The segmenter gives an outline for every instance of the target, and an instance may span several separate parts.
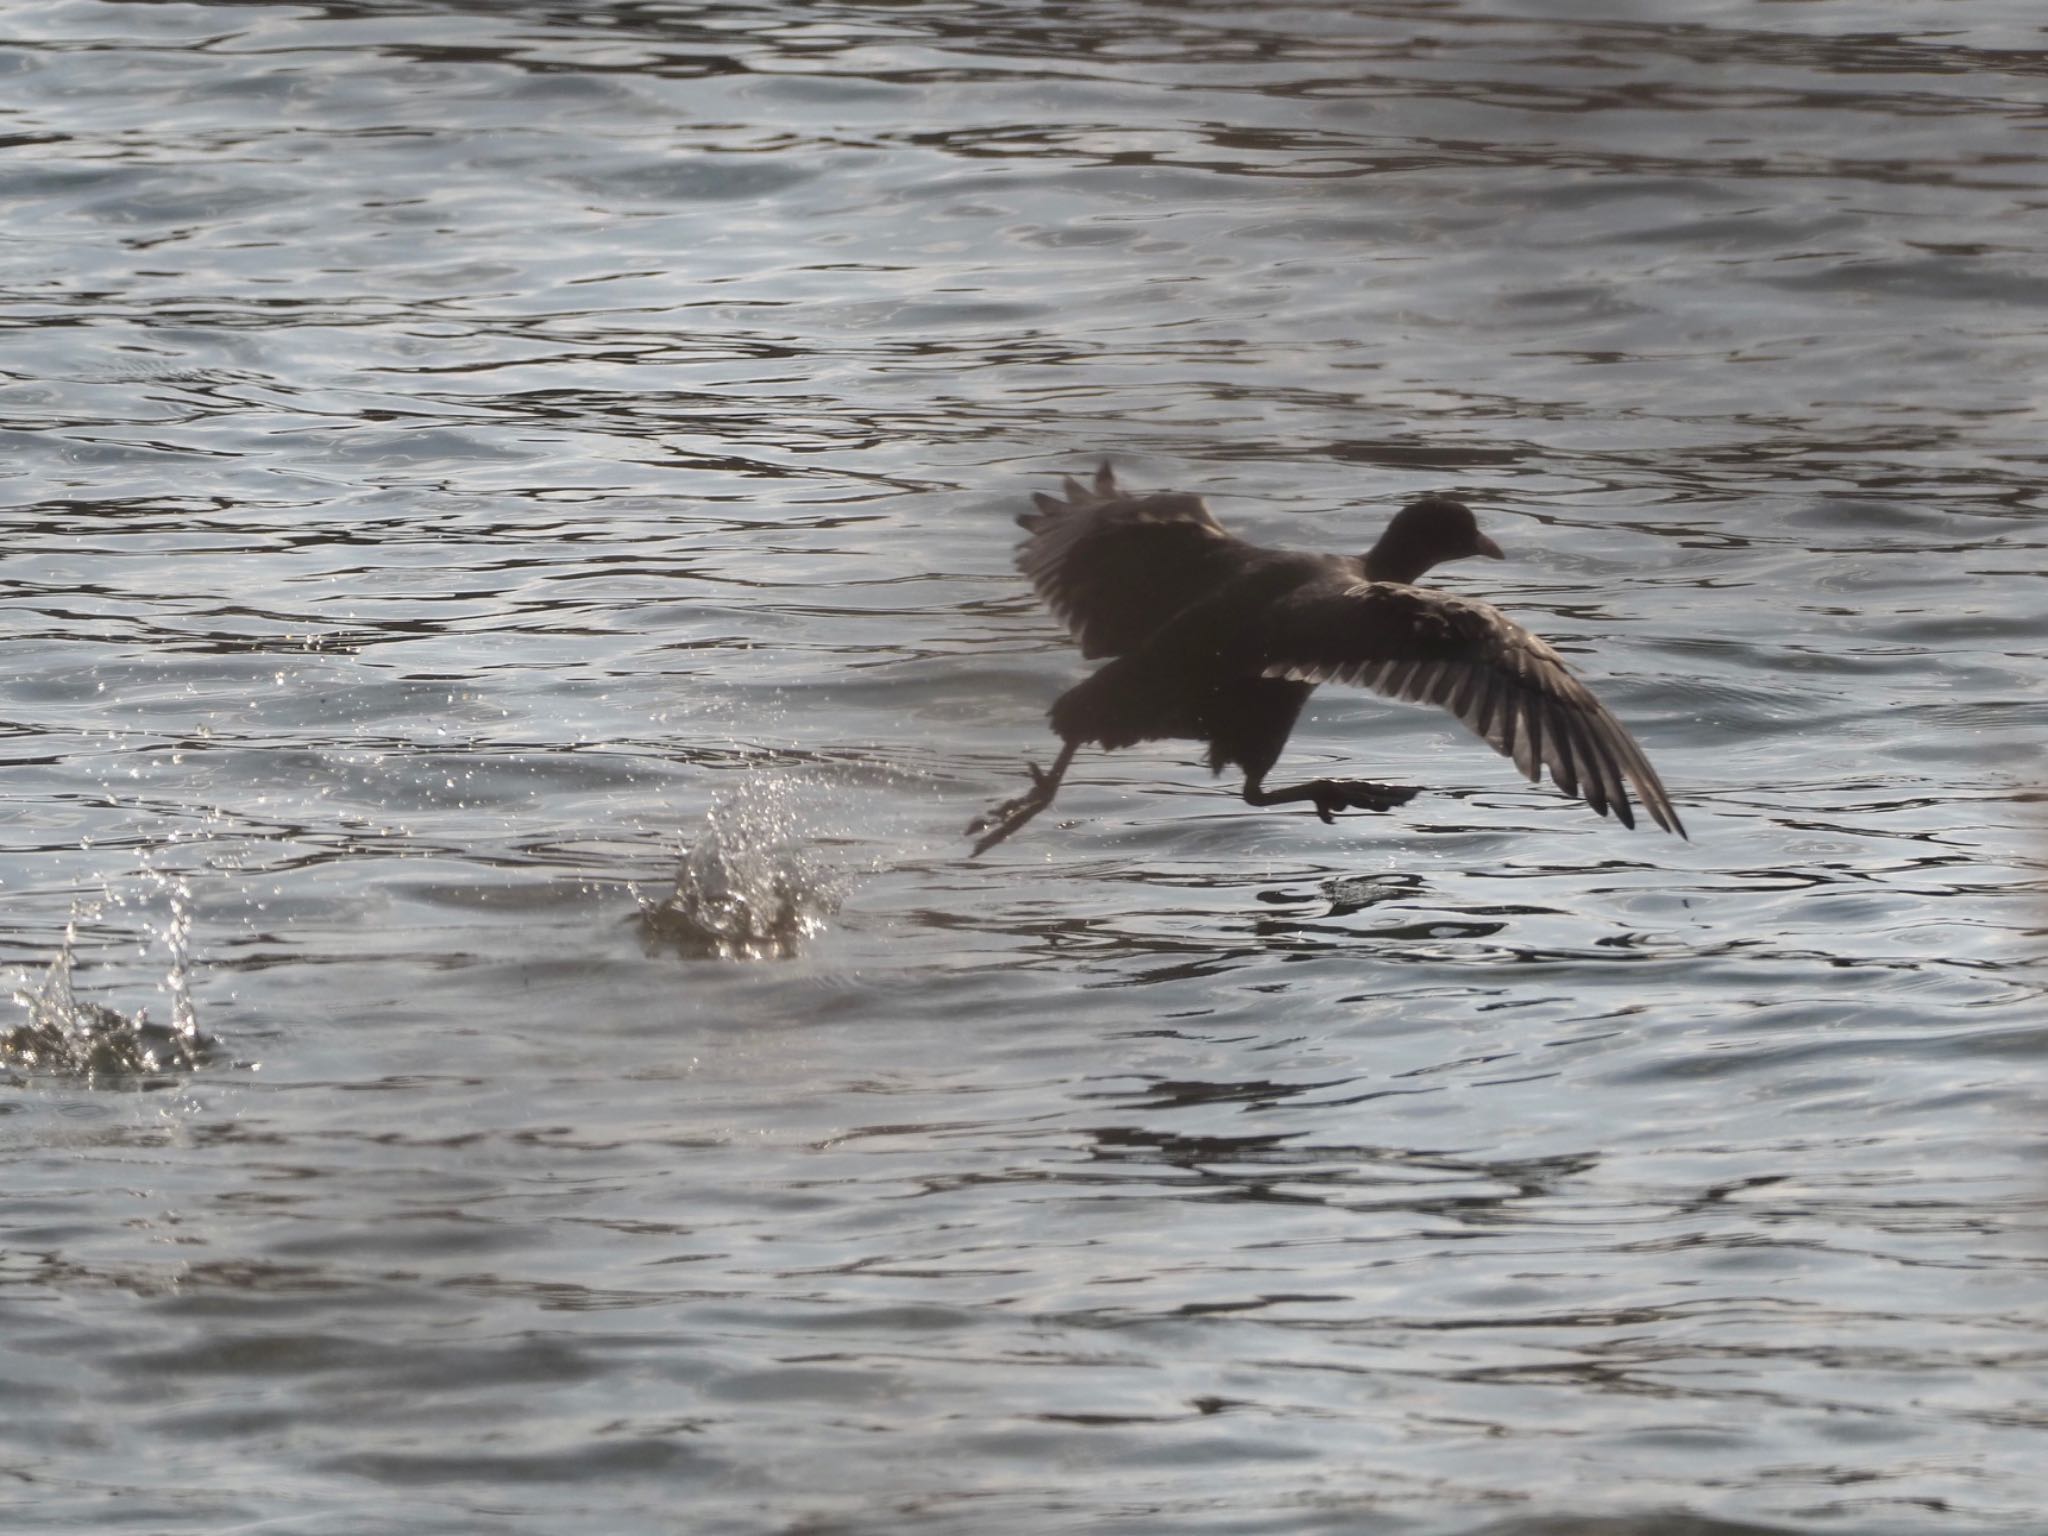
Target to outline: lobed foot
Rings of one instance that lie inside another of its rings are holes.
[[[1419,787],[1390,785],[1354,780],[1316,780],[1305,786],[1320,818],[1326,823],[1333,823],[1336,810],[1351,809],[1384,812],[1412,800],[1420,791]]]
[[[965,830],[967,836],[982,834],[973,846],[970,856],[977,856],[1004,840],[1040,812],[1053,799],[1060,779],[1031,763],[1026,766],[1033,782],[1032,789],[998,804],[969,822]]]

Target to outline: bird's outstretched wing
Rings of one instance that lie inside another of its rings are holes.
[[[1629,733],[1570,670],[1553,647],[1485,602],[1400,584],[1327,579],[1303,585],[1257,615],[1242,640],[1245,670],[1312,683],[1351,682],[1395,698],[1443,706],[1514,764],[1533,783],[1546,765],[1555,784],[1603,816],[1611,814],[1633,828],[1630,788],[1656,825],[1684,837],[1684,828],[1658,775]]]
[[[1106,463],[1087,487],[1070,477],[1064,482],[1065,499],[1035,493],[1035,509],[1016,519],[1031,535],[1017,548],[1017,565],[1052,612],[1066,625],[1088,659],[1116,656],[1135,650],[1180,612],[1207,595],[1239,569],[1250,547],[1226,533],[1198,494],[1169,492],[1138,496],[1123,492]]]

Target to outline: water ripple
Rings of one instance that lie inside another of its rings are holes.
[[[2042,923],[2039,326],[2038,17],[2008,0],[1844,18],[1797,5],[1580,18],[1459,3],[1014,7],[618,4],[600,10],[347,0],[315,7],[63,5],[21,11],[2,47],[0,322],[1,879],[22,1012],[8,1036],[5,1425],[34,1468],[4,1495],[18,1525],[460,1532],[503,1522],[507,1480],[539,1524],[701,1529],[1403,1531],[1504,1535],[2020,1529],[2038,1516]],[[992,864],[965,862],[957,827],[1043,746],[1045,705],[1085,669],[1008,563],[1027,495],[1108,456],[1131,484],[1190,487],[1248,538],[1355,551],[1414,493],[1461,494],[1512,558],[1442,575],[1552,637],[1651,750],[1698,840],[1668,847],[1597,822],[1423,712],[1324,689],[1289,752],[1308,773],[1395,765],[1426,792],[1396,814],[1339,821],[1251,810],[1174,745],[1080,759],[1058,806]]]

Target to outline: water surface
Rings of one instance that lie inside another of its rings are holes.
[[[0,23],[0,876],[19,1027],[62,1007],[95,1048],[9,1054],[0,1203],[0,1505],[23,1530],[604,1531],[1906,1532],[2032,1528],[2048,1421],[2041,1113],[2043,886],[2043,36],[2031,6],[1340,4],[1277,6],[58,4]],[[1325,689],[1282,767],[1428,785],[1387,817],[1250,811],[1176,745],[1082,758],[1054,810],[978,863],[959,829],[1049,751],[1042,710],[1085,667],[1008,564],[1016,510],[1107,455],[1133,485],[1191,487],[1248,537],[1355,551],[1413,493],[1462,495],[1511,559],[1445,571],[1563,647],[1643,741],[1679,800],[1692,843],[1603,823],[1424,711]]]

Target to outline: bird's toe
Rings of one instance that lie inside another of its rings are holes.
[[[1384,811],[1409,802],[1420,792],[1418,787],[1380,784],[1363,781],[1347,781],[1336,786],[1344,793],[1344,802],[1355,809]]]

